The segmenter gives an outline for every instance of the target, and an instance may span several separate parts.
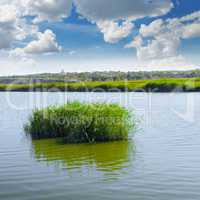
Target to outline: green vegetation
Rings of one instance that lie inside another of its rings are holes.
[[[89,143],[109,141],[126,140],[131,129],[135,127],[135,125],[132,121],[132,118],[130,112],[124,108],[118,105],[114,104],[105,104],[101,103],[91,104],[75,102],[71,102],[73,103],[68,103],[62,106],[53,106],[40,110],[38,109],[34,111],[25,127],[26,132],[31,135],[33,139],[52,138],[63,138],[65,142],[70,143]]]
[[[185,92],[200,91],[200,78],[162,78],[164,79],[150,80],[143,80],[121,81],[111,81],[99,82],[95,81],[91,82],[84,82],[66,83],[62,82],[46,83],[24,84],[0,84],[0,91],[44,91],[55,92],[59,91],[80,92],[118,92],[129,91],[158,92]]]

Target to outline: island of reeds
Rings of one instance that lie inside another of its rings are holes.
[[[44,109],[38,109],[34,110],[30,117],[28,122],[25,126],[25,132],[29,135],[34,139],[55,138],[62,138],[64,142],[69,143],[90,143],[112,141],[127,140],[129,136],[130,131],[134,129],[135,125],[132,113],[123,107],[116,104],[96,103],[90,103],[70,102],[66,104],[61,106],[51,106]]]

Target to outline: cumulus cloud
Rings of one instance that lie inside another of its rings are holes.
[[[103,33],[105,41],[111,43],[115,43],[129,35],[133,28],[132,20],[148,16],[152,17],[166,14],[173,6],[170,0],[164,0],[166,1],[158,0],[153,1],[147,0],[126,0],[122,1],[110,0],[39,0],[10,0],[8,5],[7,0],[0,0],[0,35],[1,39],[0,44],[0,49],[11,47],[14,42],[19,41],[23,41],[28,35],[37,33],[37,23],[44,21],[59,21],[69,16],[72,9],[72,3],[74,3],[79,13],[92,22],[97,24],[99,30]],[[33,20],[26,21],[26,16],[32,16]],[[123,20],[122,24],[117,20]],[[25,46],[24,50],[28,51]],[[35,44],[36,41],[30,44]],[[35,23],[35,26],[31,23]]]
[[[70,13],[72,6],[72,0],[21,0],[21,4],[22,6],[25,10],[25,15],[28,15],[35,16],[34,22],[37,23],[37,22],[46,21],[59,21],[68,16]]]
[[[111,0],[74,0],[76,6],[78,11],[81,15],[94,23],[96,23],[101,32],[103,33],[105,41],[111,43],[115,43],[124,38],[128,36],[131,32],[133,25],[131,22],[137,19],[145,17],[153,17],[163,15],[167,13],[173,6],[171,0],[156,0],[152,1],[148,0],[125,0],[121,1]],[[119,26],[118,20],[124,20],[123,24]]]
[[[159,19],[154,21],[148,25],[141,25],[139,32],[139,35],[134,38],[134,40],[129,44],[125,46],[128,48],[136,48],[137,52],[137,56],[140,60],[163,59],[167,59],[172,58],[173,61],[175,57],[179,58],[182,56],[178,52],[179,47],[182,39],[187,39],[191,38],[200,37],[200,12],[195,12],[191,14],[183,17],[179,19],[177,18],[165,20],[166,21]]]
[[[153,21],[150,25],[146,26],[148,25],[141,25],[140,30],[139,29],[140,34],[144,37],[148,37],[153,36],[161,32],[161,30],[163,23],[164,23],[162,19],[160,19]]]
[[[180,19],[181,22],[187,21],[194,20],[200,21],[200,11],[196,11],[198,12],[193,12],[192,14],[184,16],[181,18]]]
[[[107,42],[111,43],[115,43],[119,41],[119,40],[128,36],[131,32],[134,26],[130,21],[124,21],[120,26],[118,22],[110,21],[100,21],[96,23],[102,33],[104,34],[104,40]]]
[[[15,6],[17,10],[20,14],[22,16],[31,16],[35,19],[33,20],[36,24],[37,23],[44,21],[60,21],[64,18],[68,17],[70,14],[72,8],[72,4],[73,0],[9,0],[9,5]],[[3,5],[8,4],[8,1],[6,0],[1,0],[0,2],[0,6]]]
[[[132,20],[148,16],[151,17],[159,16],[167,13],[173,6],[171,0],[152,0],[154,1],[148,0],[125,0],[121,1],[111,0],[74,0],[75,4],[77,7],[78,12],[88,19],[92,21],[96,22],[100,20],[115,20],[124,19],[124,20],[128,19]]]
[[[15,19],[16,17],[16,11],[14,7],[12,6],[6,5],[4,5],[0,7],[0,39],[1,37],[0,44],[0,49],[2,49],[9,48],[11,44],[12,41],[16,39],[17,35],[19,36],[19,28]]]
[[[51,30],[47,30],[43,33],[39,32],[37,34],[37,39],[30,42],[27,46],[23,48],[19,48],[15,49],[12,53],[17,54],[15,55],[37,54],[41,54],[57,52],[61,51],[61,46],[59,46],[56,40],[56,36]]]
[[[28,25],[25,19],[21,18],[15,6],[13,5],[3,4],[5,5],[0,5],[0,49],[6,49],[11,47],[12,43],[16,41],[20,41],[26,38],[26,36],[32,34],[37,31],[37,27],[33,25]]]
[[[192,38],[199,37],[200,35],[200,22],[196,22],[196,23],[186,25],[183,29],[182,37],[186,39],[188,38]]]

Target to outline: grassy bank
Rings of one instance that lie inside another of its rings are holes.
[[[126,81],[120,81],[98,82],[88,82],[66,83],[62,82],[50,83],[46,83],[24,84],[0,84],[0,91],[22,91],[26,92],[33,91],[45,91],[54,92],[59,91],[82,92],[118,92],[129,91],[158,92],[185,92],[200,91],[200,78],[167,78],[169,79],[148,80]]]
[[[88,143],[108,141],[126,140],[130,131],[134,126],[130,113],[126,109],[115,104],[91,104],[75,102],[71,102],[62,106],[54,106],[39,110],[35,110],[30,117],[28,122],[25,127],[26,132],[31,135],[33,139],[52,138],[62,138],[68,143]]]

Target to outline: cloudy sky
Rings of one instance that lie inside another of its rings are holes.
[[[32,73],[68,71],[86,71],[119,70],[123,71],[146,70],[183,70],[195,68],[200,66],[200,0],[90,0],[0,0],[0,75],[23,74]]]

